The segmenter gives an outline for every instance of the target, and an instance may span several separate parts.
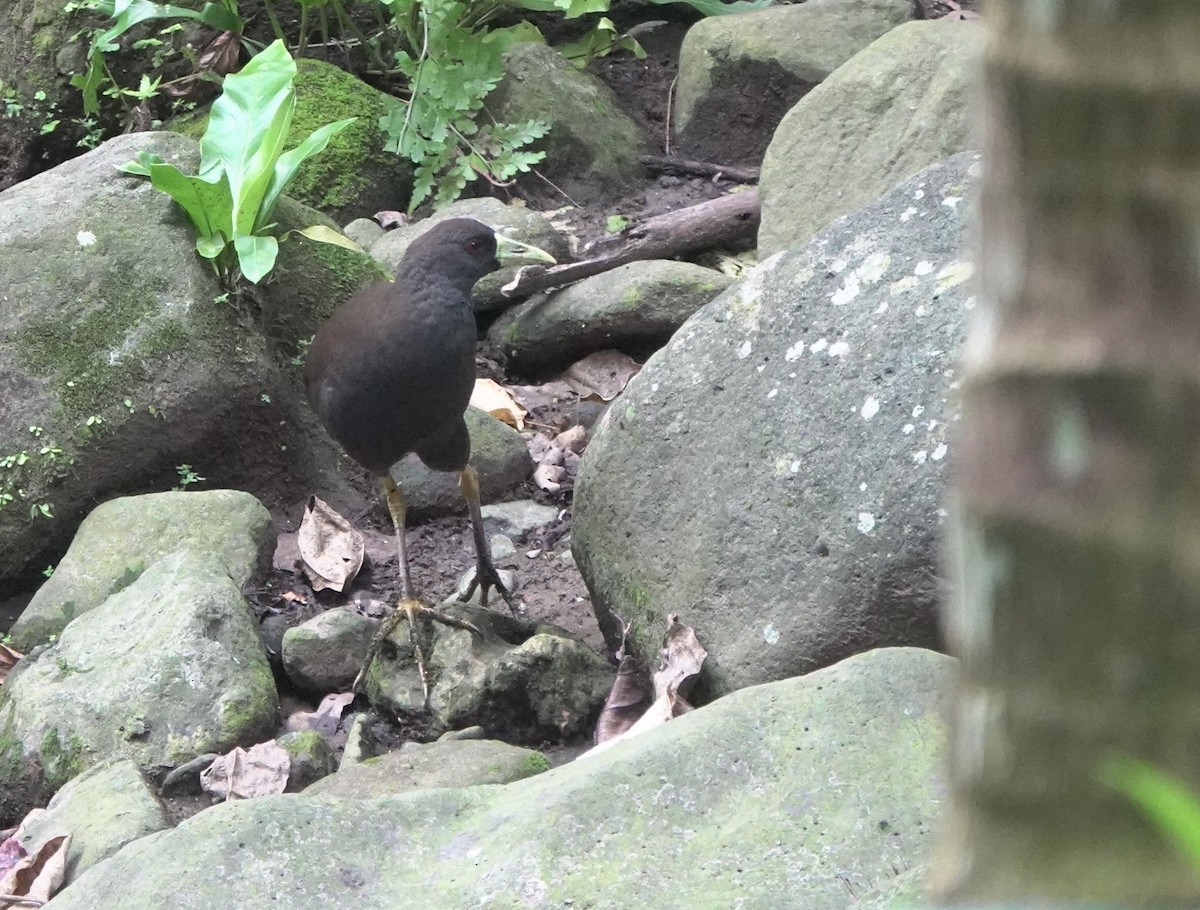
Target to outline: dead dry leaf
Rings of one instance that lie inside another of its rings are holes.
[[[649,708],[624,730],[611,738],[599,742],[599,729],[597,733],[598,744],[578,757],[590,756],[606,750],[616,743],[633,737],[694,709],[684,695],[699,673],[707,654],[691,627],[680,624],[676,615],[671,613],[668,617],[668,628],[660,654],[660,668],[653,676],[655,698]]]
[[[403,212],[392,210],[383,210],[375,213],[372,217],[384,230],[389,230],[404,226],[408,223],[408,216]]]
[[[622,624],[623,635],[621,647],[617,650],[620,657],[617,674],[597,722],[593,741],[598,744],[616,738],[632,727],[639,717],[644,715],[651,702],[648,674],[642,660],[627,650],[628,635],[632,624]]]
[[[20,652],[4,644],[0,644],[0,684],[3,684],[10,670],[15,667],[17,663],[24,655]]]
[[[309,500],[298,534],[298,543],[303,565],[314,591],[330,588],[339,592],[357,575],[362,566],[364,551],[364,538],[347,520],[321,499],[313,495]]]
[[[201,775],[201,786],[204,791],[225,799],[244,799],[284,793],[290,772],[290,755],[274,741],[256,744],[248,750],[238,747],[215,761]]]
[[[514,398],[505,387],[490,379],[476,379],[469,405],[491,414],[519,431],[524,429],[527,412]]]
[[[564,372],[562,378],[572,390],[584,398],[594,396],[606,402],[615,398],[625,387],[631,378],[640,371],[641,366],[628,356],[613,349],[594,353],[575,363]]]
[[[331,736],[336,732],[346,708],[353,702],[355,694],[352,692],[325,695],[315,712],[296,712],[289,716],[286,725],[288,732],[297,732],[307,730],[314,730],[324,736]]]
[[[27,850],[20,842],[27,825],[43,814],[44,810],[34,809],[23,821],[15,833],[0,846],[0,895],[27,898],[26,902],[15,902],[12,907],[38,906],[49,901],[62,884],[65,877],[67,856],[71,840],[70,834],[53,832]],[[10,906],[0,900],[3,906]]]

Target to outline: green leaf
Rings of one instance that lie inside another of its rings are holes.
[[[1194,869],[1200,872],[1200,801],[1183,782],[1145,763],[1132,759],[1124,758],[1110,761],[1101,772],[1101,780],[1126,796],[1141,809],[1190,861]]]
[[[273,236],[239,235],[234,237],[234,245],[242,274],[250,281],[256,284],[273,268],[278,252],[278,240]]]
[[[354,241],[338,231],[323,225],[314,225],[308,228],[300,229],[288,233],[297,233],[312,240],[340,247],[357,252],[363,252],[362,247]]]
[[[260,204],[256,226],[258,230],[271,215],[280,195],[293,178],[300,165],[306,160],[324,150],[332,137],[355,121],[356,118],[348,118],[324,126],[314,131],[299,145],[280,156],[276,162],[270,186]]]

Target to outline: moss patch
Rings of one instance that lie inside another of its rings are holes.
[[[39,755],[47,782],[56,789],[62,786],[86,769],[87,764],[84,760],[86,749],[82,741],[77,737],[72,735],[63,742],[56,730],[47,730],[39,746]]]

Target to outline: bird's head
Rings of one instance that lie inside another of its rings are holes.
[[[446,275],[461,280],[468,288],[485,275],[505,265],[541,263],[554,265],[555,259],[536,246],[522,243],[496,232],[490,227],[476,220],[467,218],[455,218],[439,222],[412,243],[401,264],[401,272],[413,269],[436,269]]]

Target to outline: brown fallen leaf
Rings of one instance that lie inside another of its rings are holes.
[[[20,652],[4,644],[0,644],[0,684],[3,684],[9,672],[24,655]]]
[[[470,401],[471,406],[490,414],[516,429],[522,431],[525,427],[524,420],[527,412],[514,398],[505,387],[490,379],[476,379]]]
[[[583,398],[595,396],[604,401],[611,401],[623,390],[630,379],[640,371],[641,365],[623,353],[611,349],[594,353],[575,363],[564,372],[562,379]]]
[[[655,699],[645,713],[619,734],[598,744],[578,757],[590,756],[602,752],[616,743],[630,738],[693,710],[684,693],[698,675],[707,654],[691,627],[680,624],[677,615],[671,613],[668,617],[668,628],[660,654],[660,668],[653,676]]]
[[[372,217],[385,231],[404,226],[408,223],[408,216],[403,212],[392,210],[383,210],[375,213]]]
[[[0,867],[0,905],[11,906],[3,899],[16,897],[22,899],[11,903],[13,907],[40,906],[49,901],[62,884],[65,877],[67,856],[71,840],[71,834],[49,834],[45,839],[26,848],[21,845],[20,841],[27,825],[44,813],[43,809],[34,809],[23,821],[15,833],[0,845],[0,856],[5,864]]]
[[[593,741],[598,744],[618,737],[631,727],[644,714],[651,703],[649,677],[641,657],[630,652],[627,646],[629,632],[633,624],[622,623],[623,636],[621,646],[618,650],[619,660],[617,675],[597,722]]]
[[[314,590],[318,591],[328,588],[341,592],[361,569],[365,547],[363,537],[347,520],[321,499],[313,495],[309,500],[298,534],[298,543],[304,569]]]
[[[307,730],[314,730],[324,736],[331,736],[336,732],[345,710],[353,701],[356,695],[352,692],[325,695],[315,712],[295,712],[288,717],[286,727],[289,732],[297,732]]]
[[[211,764],[201,775],[201,786],[204,791],[225,799],[243,799],[284,793],[290,772],[290,755],[274,741],[256,744],[248,750],[237,747]]]

